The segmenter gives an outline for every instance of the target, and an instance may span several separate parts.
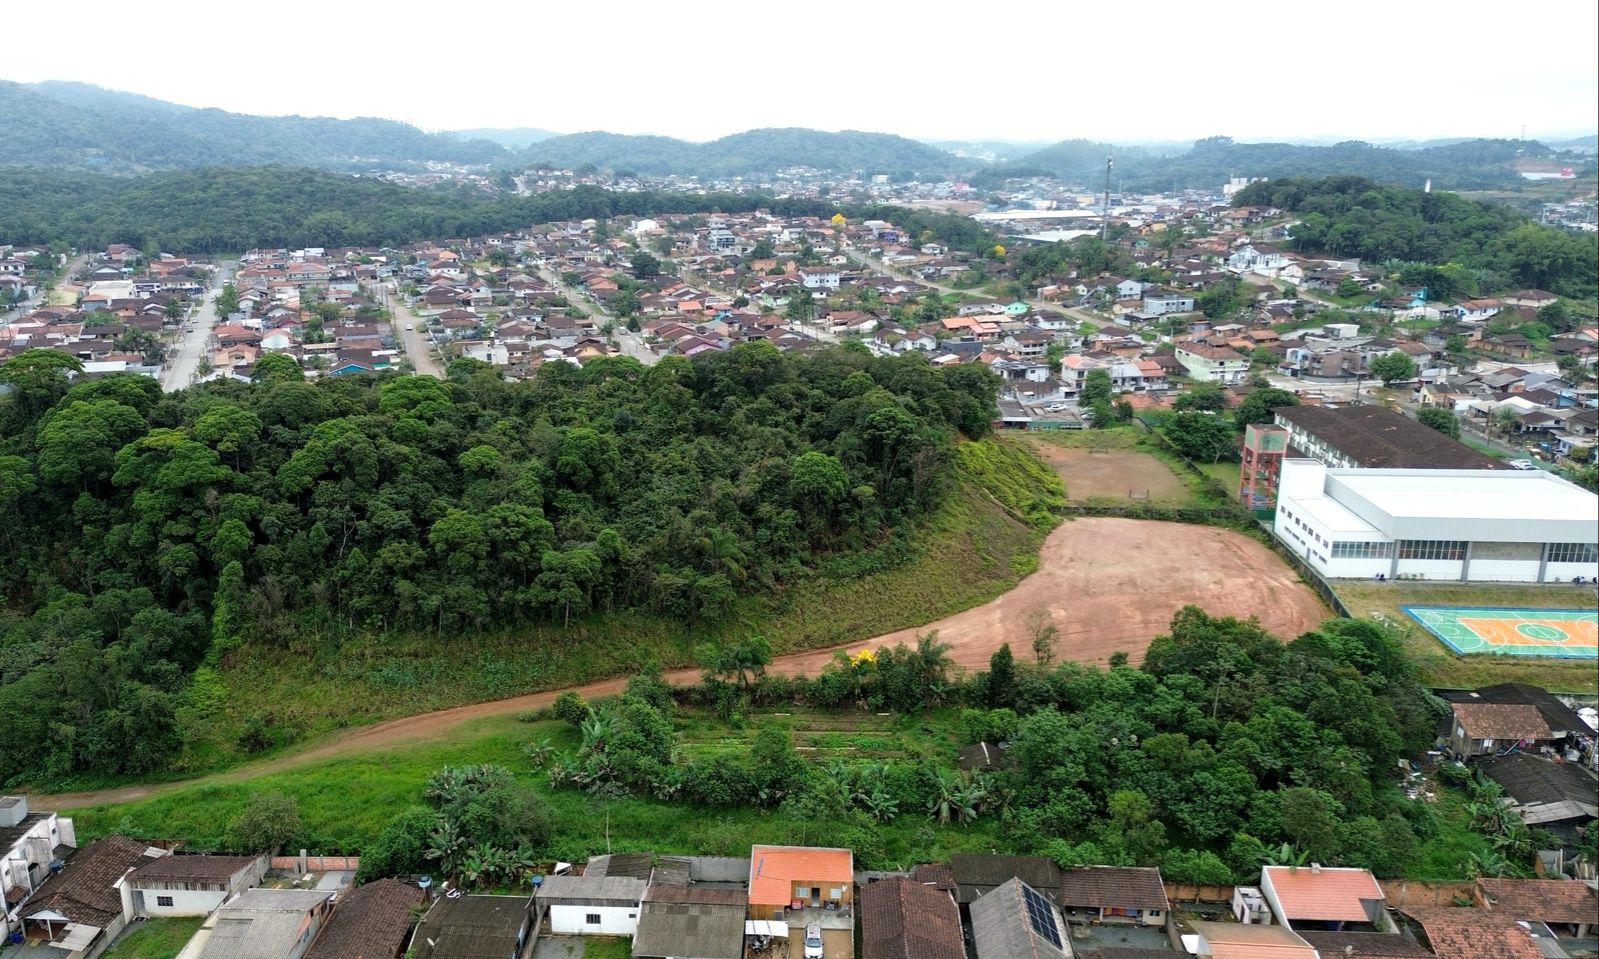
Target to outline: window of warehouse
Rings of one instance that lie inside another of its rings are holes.
[[[1592,563],[1599,562],[1599,546],[1588,543],[1550,543],[1548,561],[1555,563]]]
[[[1467,543],[1463,541],[1403,540],[1400,544],[1399,559],[1459,561],[1465,559]]]

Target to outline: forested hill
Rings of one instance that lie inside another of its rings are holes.
[[[1095,186],[1102,182],[1106,156],[1115,155],[1114,188],[1132,191],[1217,187],[1233,176],[1281,178],[1352,175],[1419,188],[1430,178],[1438,189],[1486,189],[1514,184],[1522,180],[1511,164],[1519,158],[1557,156],[1577,168],[1593,168],[1594,158],[1574,153],[1562,153],[1535,141],[1476,139],[1421,149],[1382,148],[1358,140],[1325,146],[1274,143],[1239,143],[1226,136],[1198,140],[1190,151],[1172,156],[1140,148],[1119,148],[1084,140],[1068,140],[983,172],[978,179],[989,182],[1006,177],[1047,175]]]
[[[1433,192],[1382,185],[1361,177],[1334,177],[1317,180],[1290,178],[1252,184],[1234,196],[1236,205],[1274,206],[1300,215],[1300,220],[1290,231],[1292,248],[1304,253],[1359,257],[1371,262],[1408,261],[1405,280],[1427,288],[1434,299],[1458,295],[1486,295],[1516,288],[1537,288],[1584,299],[1599,293],[1599,239],[1542,226],[1505,207],[1474,201],[1446,192]]]
[[[791,166],[900,175],[947,176],[968,171],[981,164],[897,135],[854,131],[830,132],[799,128],[750,130],[701,145],[666,137],[587,133],[559,136],[532,127],[431,134],[400,122],[375,118],[267,117],[196,108],[84,84],[52,81],[28,85],[0,81],[0,165],[79,168],[117,174],[200,167],[284,164],[353,171],[412,167],[433,161],[513,167],[542,164],[562,168],[585,166],[650,174],[670,173],[711,177],[773,171]]]
[[[743,211],[766,208],[779,214],[829,216],[841,208],[815,199],[781,199],[755,194],[674,194],[650,192],[612,192],[589,186],[526,197],[412,189],[373,179],[283,167],[174,171],[133,178],[117,178],[77,172],[0,168],[0,236],[15,244],[63,242],[80,248],[98,248],[112,242],[187,253],[241,252],[255,247],[344,246],[397,246],[421,240],[503,233],[557,220]],[[891,220],[918,234],[925,230],[959,249],[976,250],[988,236],[974,220],[950,214],[880,205],[843,207],[846,217],[878,217]]]
[[[305,639],[420,631],[447,643],[464,634],[580,619],[593,611],[632,611],[688,624],[718,623],[742,596],[780,590],[827,561],[863,570],[905,554],[903,536],[951,492],[956,438],[988,432],[997,385],[990,371],[969,365],[937,370],[921,357],[873,358],[840,347],[801,357],[757,342],[692,359],[669,358],[647,369],[628,357],[545,365],[532,380],[510,385],[484,364],[457,360],[448,381],[388,374],[304,382],[286,355],[263,357],[254,384],[218,383],[165,396],[148,376],[118,375],[68,385],[69,356],[50,350],[25,351],[0,367],[0,532],[0,706],[9,740],[32,744],[7,753],[6,778],[59,781],[71,772],[146,773],[163,768],[183,751],[177,713],[190,672],[242,643],[304,650]]]
[[[115,173],[222,165],[291,164],[337,169],[395,168],[435,161],[483,164],[505,157],[508,151],[490,140],[467,140],[452,135],[427,133],[404,123],[376,118],[266,117],[195,108],[78,83],[50,82],[28,86],[0,80],[0,165],[75,167]]]
[[[750,130],[701,144],[660,136],[629,136],[600,132],[589,132],[556,137],[534,144],[519,157],[529,165],[568,168],[591,165],[601,169],[649,174],[676,174],[706,176],[727,176],[802,167],[845,172],[860,171],[870,174],[946,176],[967,172],[981,165],[979,161],[963,159],[931,146],[894,135],[855,131],[829,132],[800,128]]]

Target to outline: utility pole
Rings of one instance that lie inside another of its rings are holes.
[[[1101,235],[1100,237],[1102,244],[1106,241],[1108,226],[1108,220],[1110,201],[1111,177],[1113,166],[1113,157],[1107,156],[1102,213]]]

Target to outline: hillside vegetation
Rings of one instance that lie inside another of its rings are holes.
[[[659,216],[768,209],[779,215],[829,217],[842,208],[823,201],[756,194],[617,192],[586,186],[529,197],[492,196],[476,191],[444,192],[407,188],[379,180],[285,167],[252,167],[173,171],[132,178],[105,177],[87,173],[26,168],[0,169],[0,235],[17,244],[62,242],[87,250],[122,241],[143,249],[190,253],[241,252],[255,247],[346,246],[397,246],[430,238],[471,236],[527,229],[530,225],[562,220],[624,216]],[[846,218],[884,218],[917,235],[927,234],[960,249],[973,250],[993,244],[992,236],[969,217],[887,205],[844,205]]]
[[[1437,188],[1484,189],[1522,182],[1511,162],[1523,155],[1547,156],[1557,151],[1534,141],[1476,139],[1417,149],[1375,146],[1358,140],[1325,146],[1278,143],[1239,143],[1228,137],[1213,137],[1197,141],[1189,151],[1172,155],[1146,148],[1122,147],[1080,139],[1064,141],[983,171],[976,179],[989,182],[1008,177],[1046,175],[1096,186],[1102,182],[1106,156],[1115,156],[1114,188],[1140,191],[1179,188],[1216,188],[1233,176],[1266,177],[1320,177],[1349,175],[1419,187],[1429,178]],[[1571,152],[1567,158],[1574,167],[1593,167],[1594,158]]]
[[[1540,288],[1576,298],[1592,297],[1599,289],[1599,239],[1542,226],[1505,207],[1469,200],[1452,194],[1381,185],[1365,178],[1348,176],[1319,179],[1290,178],[1253,184],[1235,195],[1234,204],[1277,207],[1301,215],[1290,231],[1292,248],[1307,253],[1354,257],[1377,263],[1396,260],[1418,265],[1401,272],[1405,281],[1427,287],[1432,298],[1460,295],[1483,295],[1515,288]]]
[[[587,165],[609,170],[653,174],[728,176],[800,166],[827,170],[890,174],[945,175],[967,171],[980,165],[980,161],[963,159],[929,145],[890,134],[855,131],[827,132],[804,128],[756,129],[700,144],[662,136],[632,136],[601,132],[590,132],[554,137],[534,144],[518,158],[531,165],[569,168]]]
[[[818,572],[848,581],[899,566],[917,553],[912,532],[957,494],[956,439],[988,432],[995,388],[991,372],[969,366],[937,371],[919,357],[880,360],[837,349],[802,358],[753,344],[692,361],[670,358],[647,370],[629,358],[545,366],[533,380],[511,385],[469,362],[454,366],[450,382],[390,375],[304,383],[286,358],[262,360],[253,385],[218,384],[164,396],[148,377],[116,376],[69,385],[70,356],[34,350],[0,364],[0,381],[12,388],[0,407],[0,581],[8,584],[0,636],[0,713],[37,747],[7,760],[9,778],[59,780],[75,774],[142,775],[163,771],[184,750],[183,708],[216,692],[189,686],[197,667],[336,647],[347,638],[430,635],[439,649],[485,631],[507,636],[520,627],[579,627],[593,613],[650,617],[707,631],[733,618],[747,598],[798,592]],[[245,750],[271,747],[277,736],[267,717],[238,744]]]
[[[325,117],[266,117],[195,108],[83,84],[51,82],[29,86],[0,81],[0,164],[85,168],[116,173],[216,165],[294,164],[337,169],[408,166],[433,161],[485,164],[506,155],[500,145],[485,139],[469,140],[446,134],[429,134],[401,122],[368,117],[343,120]]]

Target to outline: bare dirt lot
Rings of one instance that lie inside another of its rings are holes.
[[[1289,639],[1333,615],[1280,558],[1268,548],[1238,533],[1206,526],[1106,517],[1067,521],[1046,539],[1038,571],[996,600],[917,629],[903,630],[853,645],[852,649],[914,642],[916,636],[936,628],[956,664],[972,670],[986,668],[989,655],[1007,642],[1018,656],[1031,656],[1029,621],[1038,609],[1048,610],[1061,634],[1056,657],[1101,664],[1117,651],[1126,651],[1137,664],[1154,635],[1166,631],[1174,612],[1186,604],[1198,604],[1214,615],[1257,616],[1267,630]],[[785,672],[818,672],[831,657],[831,649],[789,655],[773,665]]]
[[[1066,485],[1068,500],[1073,503],[1110,499],[1128,500],[1136,490],[1138,500],[1146,499],[1153,504],[1179,504],[1187,499],[1190,491],[1182,479],[1156,457],[1132,450],[1093,450],[1041,442],[1033,444],[1034,452],[1057,471]]]

